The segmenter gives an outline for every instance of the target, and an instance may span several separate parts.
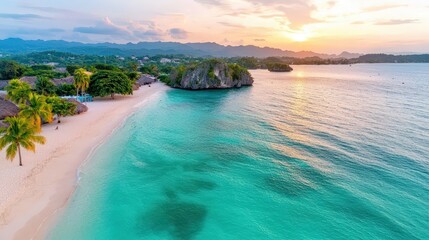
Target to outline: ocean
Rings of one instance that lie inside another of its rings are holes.
[[[48,239],[181,239],[247,239],[429,239],[429,64],[359,64],[328,66],[293,66],[295,70],[290,73],[272,73],[262,70],[251,71],[255,81],[254,86],[228,90],[192,91],[172,89],[157,97],[130,117],[91,157],[80,169],[77,189],[57,223],[50,232]]]

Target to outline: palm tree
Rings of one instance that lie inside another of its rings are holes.
[[[13,161],[18,151],[19,157],[19,166],[22,166],[21,146],[22,148],[35,152],[35,143],[45,144],[46,139],[42,136],[36,135],[37,129],[29,121],[24,118],[20,117],[9,117],[4,120],[5,123],[9,125],[7,128],[0,128],[0,151],[7,146],[6,153],[6,158]]]
[[[14,79],[9,82],[8,86],[4,87],[7,92],[7,98],[17,104],[21,104],[25,103],[28,99],[31,92],[31,87],[28,83],[21,81],[18,79]]]
[[[74,84],[76,88],[77,94],[78,96],[78,91],[81,90],[82,95],[83,93],[87,88],[88,90],[90,79],[89,75],[84,68],[78,68],[74,73]]]
[[[39,132],[41,131],[42,119],[46,121],[51,122],[52,120],[52,107],[50,104],[46,103],[45,97],[32,93],[31,93],[27,102],[28,103],[27,105],[21,104],[20,107],[21,110],[20,115],[30,120],[33,125],[35,126],[37,131]]]

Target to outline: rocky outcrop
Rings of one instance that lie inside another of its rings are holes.
[[[244,86],[251,86],[254,81],[248,70],[236,64],[228,64],[220,60],[209,60],[193,66],[178,68],[170,75],[170,82],[167,83],[172,87],[193,90],[210,89],[238,88]]]
[[[293,69],[290,65],[283,63],[271,63],[273,64],[268,64],[267,67],[270,72],[289,72],[293,71]]]

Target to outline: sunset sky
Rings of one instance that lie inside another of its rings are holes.
[[[373,52],[429,52],[429,1],[425,0],[249,0],[160,0],[153,1],[139,0],[75,0],[71,1],[55,0],[22,1],[18,0],[1,0],[0,13],[0,38],[19,37],[25,39],[56,39],[86,42],[113,42],[120,43],[146,41],[213,42],[225,45],[251,45],[275,47],[287,50],[308,50],[327,53],[338,53],[345,51],[364,53]]]

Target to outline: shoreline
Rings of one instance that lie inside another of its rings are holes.
[[[24,167],[18,167],[16,159],[12,162],[4,160],[4,150],[0,152],[0,239],[43,239],[55,223],[63,209],[67,206],[68,201],[77,187],[80,169],[91,157],[96,150],[113,134],[124,125],[126,120],[139,109],[143,107],[155,97],[170,88],[161,83],[151,84],[152,88],[144,85],[131,96],[118,96],[114,101],[107,98],[100,99],[94,102],[87,103],[89,108],[88,112],[71,117],[63,118],[61,124],[54,123],[44,126],[42,134],[47,140],[46,145],[36,145],[36,153],[23,151],[23,161]],[[59,131],[54,129],[59,125]]]

